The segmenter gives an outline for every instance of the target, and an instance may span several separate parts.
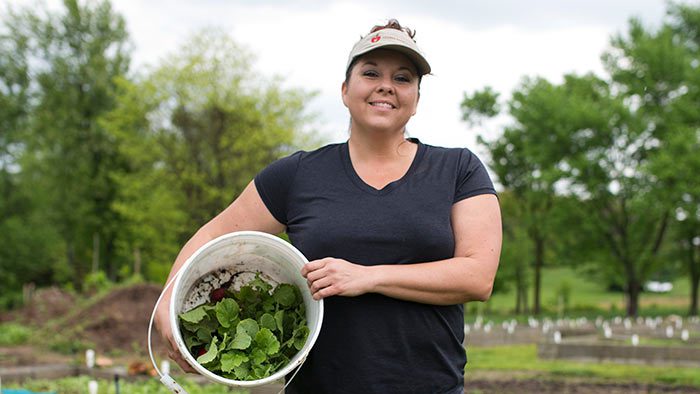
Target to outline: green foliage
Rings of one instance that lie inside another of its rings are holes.
[[[117,239],[119,253],[130,260],[137,250],[144,263],[144,273],[147,278],[160,280],[174,259],[181,244],[191,236],[191,229],[197,228],[224,209],[244,188],[258,171],[274,160],[300,147],[305,141],[301,130],[310,118],[304,111],[305,102],[311,95],[299,90],[281,89],[281,80],[263,81],[253,73],[249,54],[221,32],[210,30],[195,35],[176,52],[168,56],[151,72],[136,81],[120,80],[116,109],[101,119],[103,125],[117,141],[121,153],[128,158],[129,166],[112,175],[119,186],[118,197],[112,207],[127,221]]]
[[[669,5],[669,18],[656,30],[648,29],[638,20],[631,19],[627,33],[614,36],[603,60],[611,78],[607,80],[594,75],[566,75],[562,84],[555,84],[540,78],[525,78],[508,102],[508,110],[514,121],[500,136],[489,141],[480,138],[479,142],[487,148],[491,157],[490,167],[518,207],[513,218],[504,215],[505,242],[520,242],[519,233],[507,227],[519,226],[532,244],[534,275],[535,313],[538,309],[539,270],[547,261],[560,260],[579,265],[595,264],[600,275],[627,292],[627,314],[636,315],[642,285],[663,268],[669,273],[667,259],[684,259],[693,284],[700,282],[700,248],[697,241],[700,234],[700,191],[692,175],[700,170],[696,152],[700,146],[700,136],[697,132],[700,122],[700,85],[698,37],[700,8],[687,5]],[[463,105],[464,120],[470,121],[477,114],[491,116],[496,111],[487,111],[496,98],[489,88],[482,93],[466,96]],[[670,233],[675,239],[674,247],[665,240]]]
[[[2,323],[0,326],[0,346],[10,346],[21,345],[27,343],[34,333],[32,329],[24,325],[13,323]]]
[[[19,220],[35,217],[38,225],[26,227],[39,231],[31,242],[21,238],[10,250],[17,250],[14,273],[26,270],[28,275],[18,279],[73,281],[78,285],[92,263],[99,255],[106,269],[111,269],[113,235],[119,221],[109,206],[114,194],[114,185],[109,176],[109,170],[120,164],[113,145],[103,129],[97,123],[98,117],[113,107],[114,78],[128,71],[129,57],[125,44],[127,37],[123,19],[113,12],[108,2],[81,4],[74,0],[66,0],[62,10],[54,13],[35,12],[28,8],[3,14],[2,27],[13,34],[2,37],[1,50],[14,50],[0,57],[10,61],[2,64],[2,84],[9,86],[13,103],[8,112],[0,113],[0,122],[9,125],[9,135],[17,139],[10,145],[12,152],[11,166],[17,187],[10,197],[28,196],[27,208],[19,211]],[[36,252],[22,253],[22,248],[33,247]],[[42,267],[41,273],[31,267]]]
[[[521,206],[511,191],[505,191],[499,194],[499,199],[503,220],[503,236],[506,247],[502,248],[499,267],[493,291],[495,295],[510,292],[515,296],[515,313],[526,312],[528,308],[527,301],[527,293],[530,285],[529,276],[529,269],[531,262],[528,256],[532,256],[532,247],[522,222]]]
[[[488,86],[480,91],[476,91],[471,95],[465,93],[461,104],[462,114],[462,120],[472,125],[478,124],[481,117],[492,117],[497,115],[500,111],[500,107],[498,103],[498,97],[500,95]]]
[[[92,343],[76,339],[70,335],[66,335],[64,332],[59,334],[52,334],[49,338],[43,339],[47,344],[48,348],[53,351],[64,354],[75,354],[83,352],[88,349],[95,349],[94,343]]]
[[[3,279],[2,305],[14,305],[23,284],[33,282],[39,286],[57,283],[81,290],[88,273],[99,268],[112,282],[138,276],[155,282],[164,279],[180,247],[193,231],[227,206],[237,196],[257,172],[272,161],[312,141],[307,124],[313,118],[305,112],[305,104],[311,94],[299,90],[282,88],[282,79],[263,80],[253,71],[251,56],[219,31],[206,31],[194,36],[157,66],[129,73],[130,61],[128,37],[124,19],[113,10],[108,0],[89,2],[66,0],[58,10],[0,7],[0,216],[0,275]]]
[[[659,28],[654,30],[647,28],[638,20],[632,20],[626,35],[621,34],[613,38],[612,47],[604,56],[605,64],[621,92],[645,127],[645,160],[640,161],[641,170],[652,174],[655,191],[655,204],[666,210],[667,219],[662,222],[671,241],[664,250],[658,240],[657,254],[663,257],[683,260],[692,283],[696,290],[700,282],[700,259],[696,258],[700,246],[692,243],[700,233],[700,191],[692,175],[700,169],[700,162],[694,153],[700,146],[700,135],[696,132],[700,122],[700,111],[697,104],[700,99],[700,74],[697,66],[700,61],[697,32],[700,27],[700,7],[690,5],[670,4],[667,18]],[[691,296],[691,314],[697,314],[697,289]]]
[[[104,272],[105,271],[99,271],[95,272],[92,272],[86,275],[83,287],[85,291],[91,292],[100,291],[104,291],[110,288],[113,284]]]
[[[208,302],[179,315],[184,340],[190,352],[200,364],[218,375],[236,380],[255,380],[265,378],[287,364],[303,346],[309,333],[306,321],[304,303],[298,288],[290,284],[281,284],[274,288],[258,276],[238,291],[227,292],[227,296],[217,302]]]

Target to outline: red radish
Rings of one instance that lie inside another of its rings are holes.
[[[211,301],[216,302],[217,302],[224,298],[225,294],[225,289],[223,288],[220,288],[213,290],[210,295]]]

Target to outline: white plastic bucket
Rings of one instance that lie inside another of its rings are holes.
[[[175,341],[180,352],[188,363],[199,373],[212,381],[236,387],[253,387],[271,383],[282,378],[303,362],[317,339],[321,328],[323,317],[323,301],[313,300],[305,278],[301,276],[300,270],[308,261],[299,251],[286,241],[266,233],[254,231],[242,231],[227,234],[210,241],[197,250],[184,264],[175,281],[169,308],[171,325]],[[250,280],[256,272],[274,285],[280,283],[291,283],[296,285],[300,290],[304,300],[307,324],[310,331],[306,342],[302,349],[292,358],[288,364],[270,376],[262,379],[247,381],[229,379],[215,374],[200,365],[190,353],[185,344],[179,326],[178,314],[186,311],[184,307],[190,292],[201,278],[220,269],[225,269],[238,273],[251,273]]]

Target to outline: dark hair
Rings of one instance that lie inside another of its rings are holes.
[[[394,29],[405,32],[409,37],[415,41],[414,37],[416,33],[415,31],[407,27],[401,26],[398,20],[394,19],[389,19],[385,25],[376,25],[372,28],[368,34],[371,34],[380,30],[387,29]],[[352,70],[361,56],[356,56],[352,61],[346,70],[345,81],[346,86],[349,82],[349,81]],[[418,84],[419,89],[420,87],[420,83],[422,79],[422,75],[419,75]]]
[[[413,40],[416,32],[407,27],[403,27],[396,19],[391,19],[384,25],[376,25],[370,30],[370,34],[383,29],[390,28],[402,31],[406,33]]]

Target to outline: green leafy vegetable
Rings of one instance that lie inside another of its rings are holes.
[[[204,365],[209,363],[215,360],[218,353],[217,343],[218,339],[214,336],[207,352],[197,358],[197,362]]]
[[[239,380],[257,380],[271,375],[288,363],[303,346],[308,338],[309,332],[305,315],[305,309],[300,290],[293,284],[281,284],[274,287],[257,275],[254,279],[237,291],[221,291],[225,296],[209,303],[201,305],[179,315],[180,325],[185,343],[198,362],[215,374],[228,378]]]
[[[206,305],[202,305],[187,312],[181,314],[180,317],[184,322],[191,323],[198,323],[207,316]]]
[[[215,308],[217,320],[222,326],[226,328],[231,327],[234,322],[237,321],[239,312],[239,307],[235,300],[228,298],[224,298],[216,304]]]

